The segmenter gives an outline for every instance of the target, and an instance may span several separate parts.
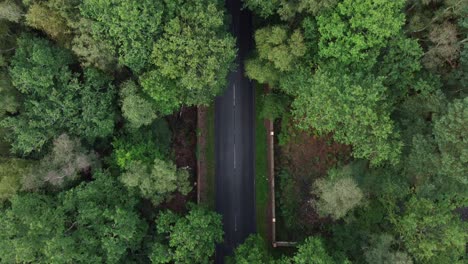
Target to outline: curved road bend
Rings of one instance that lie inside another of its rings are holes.
[[[254,90],[251,83],[244,75],[244,60],[252,45],[252,37],[251,14],[246,10],[242,10],[241,0],[225,0],[226,7],[232,18],[230,30],[237,39],[238,52],[236,60],[237,67],[228,75],[228,86],[223,95],[216,98],[215,105],[215,136],[216,211],[222,215],[225,235],[223,244],[218,245],[216,251],[216,263],[224,263],[224,257],[231,254],[234,248],[245,240],[248,235],[256,231],[255,212],[254,142]]]

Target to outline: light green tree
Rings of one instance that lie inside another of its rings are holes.
[[[139,190],[141,196],[151,200],[155,206],[166,200],[169,200],[174,192],[178,191],[184,195],[187,195],[192,189],[189,182],[189,174],[187,170],[183,169],[177,169],[173,163],[167,162],[156,158],[153,163],[151,168],[139,161],[131,162],[126,169],[126,172],[121,175],[121,180],[124,185],[130,188],[135,188]]]
[[[332,264],[336,263],[332,257],[328,253],[324,246],[322,239],[318,237],[310,237],[305,240],[305,242],[298,246],[298,251],[292,258],[293,263],[300,264]]]
[[[392,250],[392,245],[394,244],[395,240],[391,235],[387,234],[381,234],[381,235],[373,237],[370,242],[370,245],[364,249],[364,253],[367,263],[372,264],[376,263],[387,264],[412,264],[413,262],[411,258],[407,253],[400,251],[396,251]]]
[[[221,92],[226,83],[226,77],[230,70],[236,55],[235,46],[235,40],[225,29],[223,8],[219,1],[203,0],[201,1],[185,1],[175,11],[175,16],[167,21],[164,27],[164,31],[160,39],[155,42],[152,55],[153,62],[162,76],[159,78],[166,78],[175,82],[176,89],[180,89],[179,96],[182,96],[184,104],[189,105],[209,104],[215,96]],[[145,88],[157,102],[160,98],[161,90],[151,87]]]
[[[466,186],[468,185],[468,98],[457,99],[448,105],[447,113],[434,122],[434,132],[435,140],[438,146],[441,156],[441,165],[439,172],[442,176],[449,177]]]
[[[8,0],[0,2],[0,19],[3,19],[9,21],[19,23],[23,16],[23,12],[21,9],[14,1],[10,0]]]
[[[319,49],[319,53],[322,58],[330,58],[335,59],[341,64],[347,65],[354,64],[362,68],[367,69],[375,64],[381,48],[387,46],[387,41],[398,34],[405,21],[403,12],[401,10],[405,2],[404,0],[391,1],[381,0],[366,0],[357,2],[352,0],[344,0],[335,7],[332,12],[324,12],[317,17],[318,29],[320,33]]]
[[[113,0],[109,1],[90,0],[84,0],[79,7],[81,15],[85,18],[94,22],[91,25],[91,33],[95,40],[107,42],[105,45],[111,46],[118,55],[120,63],[127,66],[137,73],[140,73],[150,65],[149,58],[153,48],[153,44],[160,35],[162,28],[162,21],[164,10],[163,1],[154,1],[150,0],[138,1]]]
[[[147,125],[151,124],[155,120],[157,116],[155,107],[153,103],[150,98],[146,98],[143,94],[139,93],[139,88],[135,82],[131,81],[126,81],[121,85],[121,89],[120,93],[121,101],[122,106],[121,106],[123,115],[129,122],[132,127],[137,128]]]
[[[272,26],[259,29],[255,33],[256,48],[258,56],[251,59],[246,62],[246,72],[249,78],[256,80],[260,83],[267,83],[273,86],[277,85],[280,76],[283,73],[292,71],[301,59],[306,54],[306,48],[302,34],[298,29],[291,33],[290,33],[286,26]]]
[[[323,179],[319,179],[315,182],[311,193],[319,197],[317,200],[312,200],[311,202],[321,216],[330,216],[334,219],[337,220],[343,217],[354,208],[361,204],[364,197],[364,194],[350,174],[346,167],[339,170],[333,169],[328,172],[327,178]]]
[[[358,158],[368,158],[374,165],[387,161],[397,164],[401,148],[401,143],[395,130],[393,122],[390,117],[390,110],[386,102],[386,89],[382,83],[382,79],[360,74],[349,75],[344,73],[338,74],[323,70],[317,71],[312,77],[306,68],[283,80],[281,88],[288,93],[296,96],[292,104],[294,118],[298,121],[298,127],[305,130],[313,128],[320,133],[333,132],[335,140],[341,143],[353,145],[353,155]]]

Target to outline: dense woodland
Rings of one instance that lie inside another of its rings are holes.
[[[0,0],[0,263],[212,263],[216,244],[223,241],[221,216],[193,202],[195,172],[193,163],[180,158],[186,154],[195,159],[196,146],[187,141],[197,132],[186,116],[194,106],[208,105],[222,92],[236,55],[236,40],[228,31],[229,20],[221,0]],[[244,0],[244,7],[252,11],[255,23],[254,50],[245,63],[247,77],[272,89],[262,99],[262,115],[275,121],[277,152],[277,193],[280,234],[286,240],[299,242],[297,248],[289,250],[273,249],[260,235],[253,235],[238,247],[229,261],[236,263],[466,263],[468,188],[468,1],[458,0]]]

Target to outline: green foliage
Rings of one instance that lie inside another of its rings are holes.
[[[18,93],[14,88],[11,83],[9,75],[5,72],[0,72],[0,118],[4,117],[4,115],[9,114],[13,114],[18,112],[20,105]]]
[[[156,78],[168,79],[176,84],[177,89],[182,89],[178,94],[183,97],[183,103],[189,105],[208,105],[216,95],[220,93],[226,84],[226,77],[230,70],[236,54],[234,38],[225,31],[224,22],[224,14],[219,2],[210,0],[201,1],[186,1],[175,10],[175,17],[170,19],[164,26],[164,31],[161,38],[156,41],[152,55],[153,61],[162,76]],[[152,97],[157,101],[163,96],[158,88],[146,87]]]
[[[151,71],[142,75],[140,78],[141,85],[143,89],[153,100],[155,109],[162,115],[168,115],[173,113],[177,109],[184,103],[182,92],[177,85],[175,81],[161,75],[160,71]]]
[[[423,51],[416,40],[401,36],[391,39],[388,44],[387,51],[384,53],[380,63],[376,65],[377,75],[385,77],[383,84],[392,89],[392,95],[402,96],[406,94],[409,87],[413,86],[416,81],[416,73],[420,72],[421,66],[420,60],[423,55]]]
[[[41,3],[35,3],[29,7],[28,12],[25,17],[26,23],[29,26],[36,29],[41,30],[48,34],[52,39],[62,42],[65,42],[69,36],[67,36],[70,32],[65,19],[59,14],[54,10]]]
[[[19,159],[14,159],[0,158],[0,203],[4,202],[5,200],[9,199],[15,195],[21,188],[21,182],[24,176],[30,173],[32,166],[34,163],[31,161]]]
[[[294,64],[296,64],[298,59],[304,55],[306,51],[304,44],[304,40],[301,32],[297,30],[289,34],[287,28],[278,26],[259,29],[255,33],[255,39],[260,58],[273,64],[276,69],[282,72],[291,71]]]
[[[262,17],[265,18],[276,14],[279,15],[282,20],[292,20],[294,16],[300,13],[306,13],[315,15],[326,10],[331,8],[335,6],[338,1],[336,0],[246,0],[244,2],[246,7],[250,9]]]
[[[278,194],[277,201],[279,205],[279,214],[283,220],[284,223],[288,229],[296,231],[300,230],[299,221],[297,221],[299,215],[300,209],[300,204],[297,202],[302,199],[299,192],[297,191],[296,184],[292,176],[285,170],[281,170],[279,174]],[[297,232],[298,236],[301,233]]]
[[[390,117],[390,112],[385,102],[386,90],[382,83],[382,79],[357,74],[351,75],[344,74],[338,75],[321,70],[316,73],[313,77],[309,77],[307,70],[303,70],[295,75],[283,81],[282,88],[288,92],[295,92],[297,96],[292,104],[294,118],[298,121],[298,127],[304,130],[314,128],[320,133],[326,133],[333,132],[335,140],[341,143],[354,145],[353,155],[358,158],[369,158],[374,165],[387,160],[393,163],[397,163],[401,147],[401,143],[397,140],[399,135],[394,131],[394,125]]]
[[[23,13],[21,9],[14,1],[10,0],[8,0],[0,2],[0,20],[5,20],[18,23],[21,20]]]
[[[459,184],[468,185],[468,142],[467,138],[468,134],[468,98],[464,98],[463,100],[458,99],[449,104],[446,115],[440,117],[434,124],[434,135],[441,154],[441,166],[439,171],[442,176],[451,178],[457,181]]]
[[[375,263],[388,264],[392,264],[396,263],[401,264],[412,264],[413,262],[410,256],[404,252],[398,251],[392,251],[392,244],[394,244],[394,238],[390,235],[386,234],[382,234],[375,237],[370,241],[370,246],[365,251],[365,256],[367,263],[371,264]]]
[[[250,235],[244,242],[235,249],[234,254],[234,263],[239,264],[262,264],[271,262],[271,257],[269,254],[266,243],[260,235],[256,234],[257,235]]]
[[[222,227],[221,216],[214,212],[209,211],[199,206],[193,206],[187,215],[180,216],[168,211],[161,213],[156,222],[157,233],[162,237],[166,237],[168,241],[158,242],[153,246],[153,250],[150,256],[152,263],[166,263],[170,262],[181,263],[208,263],[215,251],[215,244],[223,242],[223,231]],[[169,252],[164,255],[164,251]]]
[[[446,198],[436,202],[422,198],[412,197],[405,205],[403,215],[394,220],[396,230],[403,241],[408,252],[413,255],[418,262],[437,263],[453,263],[465,255],[465,248],[468,237],[466,233],[466,223],[461,221],[460,217],[453,211],[457,206]]]
[[[72,72],[69,67],[72,62],[72,56],[68,51],[55,47],[48,41],[38,38],[25,35],[18,40],[18,47],[12,61],[12,66],[10,70],[13,85],[21,92],[24,98],[22,110],[18,116],[6,118],[3,122],[3,126],[11,129],[10,141],[12,142],[12,150],[17,153],[26,154],[39,150],[54,137],[64,132],[84,138],[91,142],[98,137],[105,137],[113,132],[114,124],[114,111],[112,107],[113,99],[115,95],[114,88],[110,83],[110,79],[99,71],[91,68],[84,71],[82,84],[78,74]]]
[[[11,206],[0,217],[1,228],[0,237],[0,250],[1,260],[6,263],[24,262],[29,263],[71,263],[118,263],[124,260],[127,254],[138,247],[143,237],[146,226],[144,222],[139,219],[135,210],[136,200],[131,196],[110,176],[106,174],[98,173],[95,180],[89,183],[84,183],[68,191],[61,193],[57,198],[38,194],[25,194],[11,199]]]
[[[151,124],[155,120],[157,116],[155,112],[155,108],[153,102],[138,92],[138,86],[132,81],[126,81],[121,85],[120,98],[121,96],[122,111],[123,115],[129,122],[132,127],[137,128],[147,125]]]
[[[151,127],[143,127],[137,130],[128,130],[114,140],[112,144],[114,149],[114,154],[115,160],[119,168],[124,169],[133,161],[139,161],[146,165],[151,165],[154,159],[167,159],[171,153],[171,139],[172,135],[167,122],[163,119],[158,119]]]
[[[114,57],[113,49],[112,45],[108,42],[104,41],[100,39],[95,39],[90,29],[92,26],[93,21],[86,19],[81,19],[74,24],[76,34],[71,43],[71,48],[73,52],[77,55],[83,67],[95,67],[101,70],[106,71],[114,70],[117,66],[117,58]]]
[[[161,1],[150,1],[152,0],[136,1],[113,0],[111,1],[89,0],[84,0],[80,6],[81,15],[84,17],[93,21],[91,28],[92,35],[97,40],[102,40],[108,43],[107,45],[114,47],[119,55],[119,61],[133,70],[138,73],[145,69],[149,66],[149,58],[155,41],[161,32],[161,26],[164,7]]]
[[[298,251],[292,259],[294,263],[299,264],[332,264],[337,263],[333,259],[328,253],[324,246],[322,239],[318,237],[310,237],[305,240],[305,242],[298,247]]]
[[[398,34],[404,22],[404,15],[400,11],[406,1],[400,0],[395,1],[377,0],[366,0],[357,2],[350,0],[344,0],[331,12],[326,12],[317,16],[318,29],[320,33],[319,53],[322,58],[332,58],[337,60],[341,64],[346,65],[358,63],[360,67],[365,69],[374,65],[381,48],[387,46],[387,41]]]
[[[273,93],[269,93],[265,95],[264,95],[262,99],[262,102],[260,116],[265,119],[269,119],[274,120],[281,117],[286,112],[288,105],[290,102],[290,100],[286,95],[282,94]]]
[[[330,216],[336,220],[342,218],[351,210],[360,204],[365,196],[346,168],[342,168],[341,170],[330,170],[326,179],[318,179],[314,184],[312,192],[320,198],[311,202],[314,205],[321,216]]]
[[[121,179],[122,183],[129,188],[134,188],[138,189],[142,197],[150,199],[154,205],[159,205],[161,202],[171,200],[173,192],[178,191],[184,195],[186,195],[190,192],[192,188],[189,181],[189,174],[187,170],[176,168],[175,164],[161,160],[155,159],[150,169],[140,161],[131,162],[126,168],[126,172],[122,174]]]
[[[275,85],[281,73],[292,71],[295,67],[300,59],[305,55],[306,48],[302,34],[299,30],[289,33],[287,28],[283,26],[273,26],[259,29],[255,33],[255,40],[257,47],[258,56],[246,62],[246,72],[249,78],[256,80],[260,83],[268,83],[271,85]]]

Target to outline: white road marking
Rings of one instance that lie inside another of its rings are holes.
[[[235,108],[236,104],[236,86],[237,85],[233,84],[233,105]]]
[[[234,224],[235,230],[236,233],[237,231],[237,216],[235,216],[235,224],[234,222],[235,226]]]
[[[235,142],[234,144],[234,156],[233,154],[234,158],[234,169],[236,169],[236,153]]]

